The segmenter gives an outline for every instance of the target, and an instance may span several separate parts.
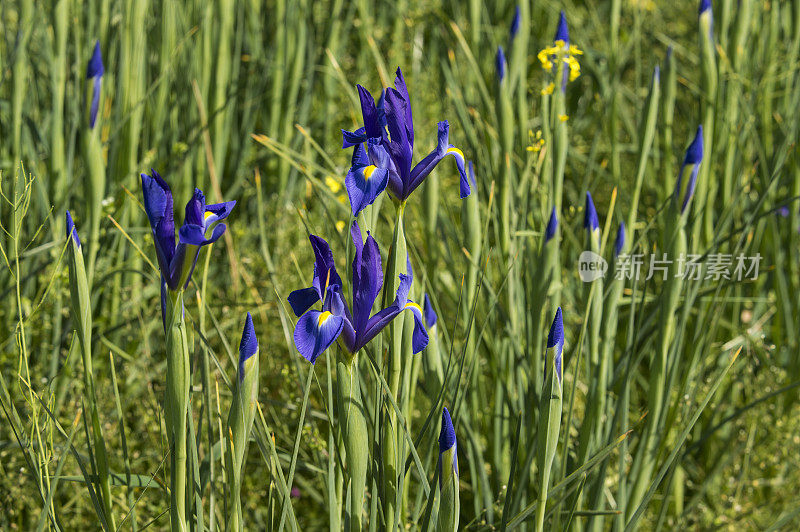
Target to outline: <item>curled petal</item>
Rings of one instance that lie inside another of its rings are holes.
[[[429,336],[423,320],[423,311],[417,303],[409,300],[404,306],[404,310],[409,310],[413,313],[415,323],[412,335],[412,351],[415,355],[426,348],[429,342]]]
[[[205,224],[207,228],[212,224],[228,217],[231,213],[236,204],[236,200],[232,201],[208,205],[205,206]]]
[[[347,130],[342,129],[343,141],[343,149],[344,149],[361,144],[367,140],[367,136],[365,133],[365,128],[361,127],[352,132]]]

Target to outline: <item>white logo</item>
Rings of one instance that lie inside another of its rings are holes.
[[[607,261],[601,256],[591,251],[582,251],[579,257],[579,276],[583,282],[592,282],[602,277],[604,277],[608,269]]]

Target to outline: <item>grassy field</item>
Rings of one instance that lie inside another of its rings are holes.
[[[797,530],[800,525],[800,151],[800,0],[455,1],[229,0],[166,2],[154,0],[6,0],[0,4],[0,295],[0,530],[402,530]],[[366,161],[342,146],[343,133],[367,125]],[[382,311],[396,317],[367,342],[359,315]],[[370,134],[356,83],[375,97],[378,134]],[[289,294],[313,283],[317,301],[309,311]],[[328,241],[334,262],[315,257],[309,234]],[[412,108],[415,169],[403,174]],[[195,186],[213,203],[237,201],[232,210],[203,210]],[[180,244],[159,222],[174,213]],[[154,171],[170,186],[175,205],[159,203],[165,197]],[[417,188],[405,186],[442,159]],[[354,217],[354,193],[369,196]],[[186,240],[197,227],[207,243]],[[69,210],[79,239],[70,238]],[[356,220],[363,236],[350,238]]]

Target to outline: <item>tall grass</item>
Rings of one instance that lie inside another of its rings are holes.
[[[164,529],[182,522],[187,529],[403,529],[643,530],[732,528],[792,530],[798,527],[797,389],[800,384],[800,163],[796,143],[800,120],[800,1],[720,0],[699,16],[699,1],[519,2],[518,32],[509,34],[517,2],[307,2],[64,0],[41,4],[12,0],[0,4],[0,258],[0,494],[2,530]],[[379,244],[385,269],[382,307],[393,302],[407,253],[415,274],[410,297],[425,306],[429,343],[423,353],[411,355],[412,314],[405,313],[353,358],[334,344],[312,367],[295,349],[288,293],[307,284],[312,259],[307,234],[327,239],[344,280],[351,277],[350,207],[344,186],[351,153],[341,149],[341,131],[362,123],[355,85],[390,87],[397,65],[405,74],[412,102],[418,154],[435,146],[437,119],[450,120],[450,139],[471,161],[472,195],[458,199],[458,173],[447,161],[402,205],[383,195],[358,218]],[[138,174],[153,167],[167,178],[178,203],[200,186],[211,203],[237,199],[225,238],[201,252],[191,285],[167,298],[168,323],[162,322],[158,271]],[[674,195],[686,148],[701,124],[705,149],[694,195],[684,212]],[[98,40],[105,67],[96,128],[88,127],[86,66]],[[761,256],[759,272],[752,280],[705,275],[722,256]],[[677,263],[648,277],[651,257],[693,255],[705,267],[699,280],[676,281]],[[236,349],[246,312],[251,312],[259,349],[243,381]],[[610,270],[602,281],[582,283],[577,262],[585,249],[604,257]],[[547,333],[560,306],[564,339],[559,377]],[[576,51],[551,49],[562,8]],[[613,275],[634,254],[646,254],[638,281]],[[453,450],[437,447],[444,407],[457,439]],[[600,216],[588,236],[583,224],[588,191]],[[74,216],[82,245],[65,238],[66,209]],[[573,54],[581,75],[561,85]],[[186,379],[180,391],[173,385],[176,370]],[[459,473],[446,469],[455,451]]]

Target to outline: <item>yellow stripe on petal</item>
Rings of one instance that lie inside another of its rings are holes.
[[[362,172],[365,179],[366,180],[368,180],[377,168],[375,165],[371,165],[364,167],[364,168]]]
[[[319,315],[318,320],[318,326],[321,327],[332,317],[332,313],[328,311],[324,311]]]
[[[463,160],[464,160],[464,156],[462,151],[458,148],[454,147],[449,147],[446,152],[448,154],[453,154]]]
[[[206,220],[213,215],[214,215],[214,213],[210,211],[206,211],[204,214],[204,220]]]
[[[421,307],[417,304],[413,302],[407,302],[404,307],[404,311],[406,309],[414,309],[421,313],[422,313],[422,311]]]

